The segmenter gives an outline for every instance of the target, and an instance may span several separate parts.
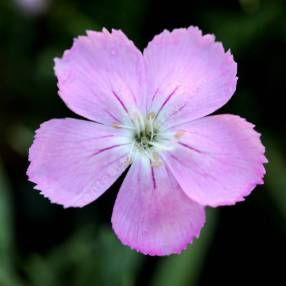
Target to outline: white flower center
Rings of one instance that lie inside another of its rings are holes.
[[[160,166],[161,162],[159,153],[174,150],[176,142],[181,136],[183,131],[176,132],[164,130],[163,126],[158,121],[154,112],[150,112],[146,117],[143,117],[141,113],[137,112],[128,115],[131,123],[132,124],[124,125],[114,123],[114,128],[122,128],[127,130],[128,141],[130,142],[130,149],[128,157],[128,163],[132,163],[136,157],[142,157],[146,158],[150,161],[153,166]]]

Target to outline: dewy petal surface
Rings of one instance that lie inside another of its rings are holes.
[[[187,125],[184,125],[185,134],[179,141],[177,149],[172,153],[166,154],[165,160],[180,185],[189,197],[200,204],[208,206],[230,205],[243,200],[245,196],[249,195],[257,184],[262,184],[265,171],[263,164],[267,161],[264,155],[264,147],[261,143],[260,136],[253,128],[254,126],[238,116],[230,115],[216,115],[195,120]]]
[[[236,77],[237,66],[230,52],[225,53],[224,49],[221,43],[216,42],[213,35],[203,35],[199,29],[194,27],[186,29],[176,29],[171,32],[165,31],[154,38],[149,44],[143,53],[146,70],[148,89],[146,103],[146,109],[155,112],[159,112],[159,118],[168,125],[175,125],[208,115],[222,106],[229,100],[235,91],[237,78]]]
[[[27,173],[30,181],[36,183],[36,189],[39,189],[43,195],[51,200],[51,202],[63,205],[65,207],[81,207],[91,202],[97,198],[106,190],[110,187],[113,183],[127,167],[126,158],[128,150],[124,142],[116,133],[118,131],[96,123],[83,120],[73,119],[54,119],[43,123],[36,133],[35,139],[30,149],[29,157],[30,163]]]
[[[55,70],[58,80],[59,94],[69,108],[78,114],[91,120],[107,124],[111,124],[115,122],[121,122],[126,115],[130,108],[135,108],[144,92],[144,67],[142,54],[126,36],[120,31],[114,30],[110,34],[105,28],[102,32],[89,31],[86,36],[82,36],[75,39],[72,48],[66,51],[61,59],[55,59]]]
[[[168,255],[174,253],[180,253],[193,239],[198,236],[205,220],[204,208],[198,204],[189,199],[178,185],[173,176],[164,165],[159,167],[151,168],[149,162],[144,162],[144,160],[138,160],[133,163],[125,179],[117,197],[114,208],[112,218],[113,229],[123,244],[127,245],[136,250],[144,254],[155,255]]]

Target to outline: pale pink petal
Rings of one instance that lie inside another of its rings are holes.
[[[213,35],[203,35],[199,29],[194,27],[186,29],[176,29],[171,32],[165,31],[155,37],[144,51],[144,57],[147,77],[148,89],[146,103],[146,108],[149,112],[153,111],[159,113],[158,119],[160,119],[168,125],[177,125],[209,114],[224,105],[231,97],[235,91],[237,78],[236,77],[237,66],[230,52],[225,53],[222,43],[216,42]]]
[[[143,165],[142,161],[135,161],[131,167],[117,197],[112,216],[112,222],[113,228],[122,243],[144,254],[155,255],[167,255],[175,253],[180,253],[194,238],[199,236],[200,230],[204,224],[205,219],[204,208],[198,204],[189,199],[178,185],[173,176],[164,165],[155,168],[151,168],[149,163]]]
[[[243,200],[245,196],[249,195],[256,185],[263,183],[263,178],[265,171],[263,164],[267,161],[264,155],[265,149],[260,140],[260,136],[253,128],[254,126],[238,116],[230,115],[216,115],[198,119],[189,124],[184,126],[185,133],[178,143],[177,148],[174,152],[166,154],[165,160],[180,185],[189,197],[200,204],[209,206],[230,205]]]
[[[43,123],[37,131],[33,144],[30,149],[29,157],[30,163],[27,173],[30,181],[36,183],[36,189],[40,190],[43,195],[51,200],[51,202],[63,205],[65,207],[81,207],[93,201],[106,191],[127,167],[126,160],[128,149],[126,144],[123,138],[119,137],[118,130],[109,128],[105,126],[92,122],[67,118],[69,119],[54,119]]]
[[[144,90],[145,84],[143,84],[144,74],[143,58],[141,53],[127,37],[120,31],[113,30],[111,34],[105,29],[101,32],[88,31],[86,36],[82,36],[75,39],[72,48],[66,51],[61,59],[55,59],[55,70],[58,80],[59,93],[61,97],[70,109],[82,116],[95,121],[103,123],[111,123],[123,121],[129,111],[135,108]]]

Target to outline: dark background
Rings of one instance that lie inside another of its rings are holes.
[[[120,286],[145,285],[162,286],[213,285],[246,285],[251,284],[286,285],[285,273],[286,215],[286,198],[285,105],[284,101],[286,85],[285,73],[286,63],[286,1],[279,0],[201,1],[168,1],[102,0],[95,1],[65,0],[0,0],[0,286],[29,285],[35,286],[80,285],[111,285]],[[236,113],[255,123],[265,145],[269,162],[264,186],[259,186],[245,201],[234,206],[208,210],[208,219],[200,238],[181,255],[160,258],[143,256],[121,245],[111,230],[110,218],[114,201],[122,178],[96,202],[82,209],[67,209],[54,205],[34,191],[25,174],[28,165],[27,154],[35,130],[42,121],[57,117],[78,117],[69,111],[57,95],[56,81],[53,70],[53,58],[62,55],[63,51],[71,46],[73,37],[83,34],[86,29],[121,28],[142,50],[153,37],[164,29],[172,29],[196,24],[206,33],[214,33],[227,49],[231,49],[238,64],[238,84],[235,96],[219,113]]]

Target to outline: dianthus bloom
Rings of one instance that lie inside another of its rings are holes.
[[[152,40],[142,54],[122,32],[114,30],[110,33],[105,29],[101,32],[88,31],[87,35],[76,39],[71,49],[65,52],[62,58],[55,60],[55,70],[58,81],[59,95],[69,108],[90,121],[68,118],[51,120],[42,124],[37,131],[29,156],[30,164],[27,174],[38,190],[52,202],[68,207],[83,207],[100,197],[130,165],[128,172],[116,200],[112,216],[112,227],[122,243],[144,254],[165,255],[181,252],[199,233],[204,224],[206,206],[214,207],[233,204],[243,200],[257,185],[263,183],[265,157],[264,148],[260,141],[260,136],[246,120],[234,115],[208,115],[224,105],[232,96],[235,90],[237,66],[230,52],[225,52],[221,43],[216,42],[213,35],[203,35],[198,28],[192,27],[186,29],[177,29],[171,32],[165,31]]]

